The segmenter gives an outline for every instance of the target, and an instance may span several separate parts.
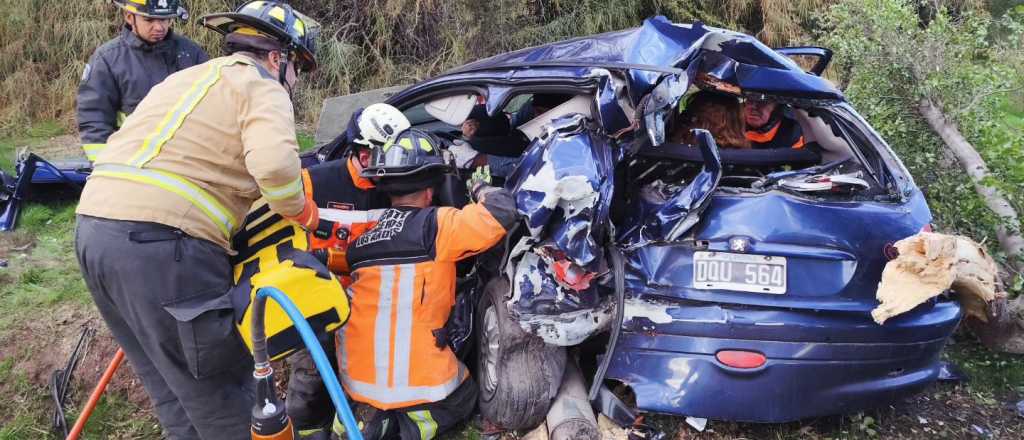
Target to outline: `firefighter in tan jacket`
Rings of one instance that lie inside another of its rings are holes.
[[[108,142],[108,147],[96,158],[94,170],[83,191],[77,211],[76,252],[84,278],[99,311],[143,383],[167,436],[176,439],[248,439],[253,395],[252,360],[236,332],[228,290],[233,280],[229,260],[231,239],[253,201],[262,196],[268,199],[272,210],[310,229],[317,227],[317,208],[304,198],[290,93],[298,71],[315,69],[314,46],[316,23],[282,3],[254,0],[232,13],[214,14],[203,18],[204,25],[224,34],[228,55],[175,73],[153,89]]]
[[[391,207],[382,213],[376,225],[364,233],[348,249],[347,259],[355,282],[348,289],[351,299],[351,317],[339,332],[338,349],[341,381],[348,395],[357,403],[356,413],[366,440],[398,438],[405,440],[433,438],[471,416],[478,395],[477,386],[449,346],[443,331],[455,300],[456,262],[481,253],[498,243],[516,220],[515,204],[507,190],[480,185],[474,192],[478,201],[461,209],[429,206],[447,167],[440,156],[438,139],[425,132],[409,128],[394,140],[374,149],[364,175],[375,178],[378,189],[390,195]],[[335,434],[345,439],[343,426],[335,422]]]

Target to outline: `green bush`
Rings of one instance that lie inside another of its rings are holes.
[[[1008,108],[1024,85],[1022,42],[1024,38],[1024,15],[1014,12],[995,19],[982,9],[964,5],[957,9],[947,8],[931,9],[935,3],[910,0],[845,0],[831,8],[822,18],[821,41],[836,50],[835,66],[848,97],[900,155],[927,196],[937,223],[943,232],[964,234],[986,244],[997,258],[1002,258],[995,235],[996,226],[1004,222],[988,209],[974,190],[973,183],[916,110],[919,100],[924,98],[937,102],[986,161],[994,178],[984,184],[1001,189],[1019,213],[1024,213],[1024,131],[1014,125]]]
[[[315,124],[323,98],[379,87],[411,83],[465,63],[502,52],[568,38],[637,26],[646,17],[662,14],[682,23],[700,20],[708,24],[754,33],[771,45],[808,40],[804,30],[812,25],[814,12],[836,0],[738,0],[727,2],[704,0],[583,0],[576,2],[553,0],[387,0],[368,2],[337,2],[310,0],[292,0],[291,5],[320,21],[323,27],[318,55],[322,68],[301,82],[296,96],[298,119],[302,124]],[[0,22],[0,136],[20,133],[35,120],[58,120],[73,133],[75,94],[83,68],[93,50],[116,33],[123,20],[108,0],[77,0],[69,3],[38,0],[0,0],[5,16]],[[241,0],[187,0],[192,18],[188,23],[176,23],[176,30],[195,40],[213,56],[219,55],[220,37],[200,26],[198,18],[208,13],[233,9]]]

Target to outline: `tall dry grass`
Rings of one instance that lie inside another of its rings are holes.
[[[691,0],[687,1],[649,0],[384,0],[376,1],[346,0],[332,1],[296,0],[291,2],[296,8],[320,20],[324,27],[318,55],[322,68],[304,80],[297,93],[298,120],[314,124],[323,98],[373,88],[416,81],[467,62],[502,52],[561,39],[636,26],[645,18],[659,13],[681,22],[701,20],[708,24],[747,31],[774,45],[806,40],[806,30],[814,13],[835,0]],[[93,49],[115,35],[122,21],[119,11],[105,0],[0,0],[4,18],[0,19],[0,134],[20,131],[33,121],[52,119],[74,129],[74,100],[80,75]],[[242,1],[212,0],[187,0],[193,20],[175,25],[177,31],[197,41],[214,56],[221,54],[219,36],[201,27],[197,18],[207,13],[232,9]]]

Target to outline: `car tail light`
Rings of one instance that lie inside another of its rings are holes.
[[[590,283],[597,273],[589,272],[573,263],[567,260],[558,260],[553,263],[554,274],[557,281],[566,287],[578,292],[589,288]]]
[[[752,369],[761,367],[766,363],[767,357],[760,353],[750,351],[734,350],[724,350],[716,353],[716,359],[722,364],[733,368],[744,369]]]
[[[887,260],[891,261],[899,257],[899,250],[895,247],[894,243],[890,243],[885,244],[883,248],[883,254]]]

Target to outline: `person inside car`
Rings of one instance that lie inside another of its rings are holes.
[[[755,99],[747,99],[743,105],[743,116],[746,127],[746,137],[750,142],[752,148],[759,149],[791,148],[798,149],[803,148],[805,143],[801,127],[794,118],[788,106],[783,106],[771,101]]]
[[[740,103],[735,96],[705,91],[699,91],[691,96],[686,102],[685,108],[677,116],[672,123],[667,139],[669,143],[684,144],[694,144],[692,129],[704,129],[709,131],[720,148],[751,149],[751,142],[744,136],[744,123],[741,117]]]
[[[461,126],[463,139],[472,146],[472,153],[468,150],[462,155],[473,158],[470,160],[457,160],[461,168],[475,168],[488,165],[493,175],[503,177],[511,174],[530,140],[516,128],[570,99],[573,95],[542,93],[535,94],[518,110],[511,114],[499,113],[492,116],[487,114],[485,103],[476,105]],[[483,153],[474,155],[473,152]]]

